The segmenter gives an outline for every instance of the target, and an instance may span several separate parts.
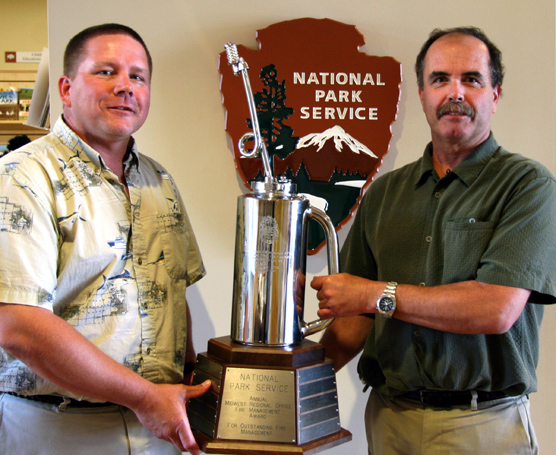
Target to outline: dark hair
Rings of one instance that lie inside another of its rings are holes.
[[[149,51],[145,43],[139,34],[129,27],[124,25],[113,23],[108,23],[87,28],[81,31],[70,40],[65,49],[63,63],[63,70],[64,74],[71,78],[75,77],[78,68],[84,55],[84,48],[89,40],[98,36],[114,34],[121,34],[129,36],[141,44],[146,53],[149,69],[149,73],[152,74],[152,59]]]
[[[8,151],[12,151],[16,150],[26,144],[32,141],[30,139],[27,135],[17,135],[9,140],[7,144],[7,149]]]
[[[417,57],[415,67],[419,88],[423,90],[424,80],[424,62],[426,54],[431,45],[437,40],[442,37],[451,34],[460,34],[472,36],[482,41],[488,48],[490,60],[489,65],[492,86],[502,85],[504,74],[504,68],[502,62],[502,55],[500,50],[492,43],[481,29],[474,27],[458,27],[447,29],[434,29],[429,36],[428,40],[424,43]]]

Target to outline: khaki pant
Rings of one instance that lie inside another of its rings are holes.
[[[179,450],[170,443],[156,438],[142,426],[132,411],[118,405],[96,408],[67,408],[63,410],[58,406],[36,402],[0,393],[0,455],[175,455],[180,454]]]
[[[388,398],[373,390],[368,401],[365,415],[369,455],[538,455],[538,447],[529,412],[529,399],[525,396],[498,400],[478,404],[478,409],[460,406],[449,409],[428,407],[416,401],[402,398]]]

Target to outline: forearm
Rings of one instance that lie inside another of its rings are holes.
[[[200,451],[189,426],[186,411],[186,404],[189,399],[201,395],[207,391],[210,386],[210,381],[191,387],[179,384],[154,384],[112,359],[97,348],[65,321],[44,309],[21,305],[0,303],[0,346],[23,362],[44,379],[76,394],[116,403],[129,408],[134,411],[141,423],[154,435],[171,442],[182,452],[187,451],[197,455]]]
[[[363,349],[367,336],[371,329],[375,319],[364,316],[355,316],[353,317],[335,319],[333,323],[327,328],[320,342],[324,347],[326,356],[334,361],[335,370],[338,371],[342,368],[358,354]]]
[[[56,316],[48,310],[20,305],[10,305],[0,304],[0,345],[8,352],[19,359],[46,380],[78,395],[84,395],[101,400],[110,401],[132,408],[142,399],[152,384],[135,373],[112,359],[97,348],[66,322]]]
[[[466,281],[458,283],[427,287],[399,284],[396,293],[397,307],[394,317],[405,321],[448,332],[472,334],[487,334],[504,333],[513,325],[521,313],[531,291],[512,287],[488,284],[475,281]],[[384,290],[387,283],[369,280],[347,274],[339,274],[321,277],[316,277],[311,285],[318,290],[317,295],[319,302],[319,318],[339,318],[371,313],[377,313],[376,302]]]
[[[497,334],[507,332],[515,322],[523,310],[531,291],[505,286],[493,285],[472,281],[463,282],[431,287],[425,287],[406,285],[399,285],[396,293],[398,304],[395,317],[402,320],[439,330],[456,333],[475,334]]]

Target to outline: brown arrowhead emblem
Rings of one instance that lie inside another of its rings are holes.
[[[350,218],[358,206],[364,191],[371,182],[388,150],[392,135],[391,126],[397,117],[401,80],[401,64],[391,57],[370,56],[358,50],[366,42],[354,26],[327,19],[304,18],[275,24],[257,32],[260,50],[253,50],[237,45],[238,53],[249,64],[249,77],[256,105],[261,134],[266,144],[274,176],[284,176],[296,183],[298,192],[308,195],[312,204],[326,211],[338,231]],[[245,133],[253,130],[242,80],[234,76],[232,68],[227,64],[226,52],[221,52],[219,62],[223,103],[227,112],[225,127],[232,141],[234,158],[238,172],[247,188],[251,180],[262,180],[264,176],[262,159],[244,158],[239,151],[238,142]],[[313,254],[324,244],[324,232],[313,222],[309,234],[309,249]]]

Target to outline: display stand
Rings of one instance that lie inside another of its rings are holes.
[[[205,395],[191,400],[188,405],[189,420],[201,449],[207,453],[234,454],[313,454],[351,440],[351,433],[340,426],[335,376],[332,361],[324,358],[324,348],[320,344],[307,340],[289,347],[247,346],[235,342],[228,336],[209,340],[207,352],[198,355],[193,384],[198,384],[210,378],[213,387]]]

